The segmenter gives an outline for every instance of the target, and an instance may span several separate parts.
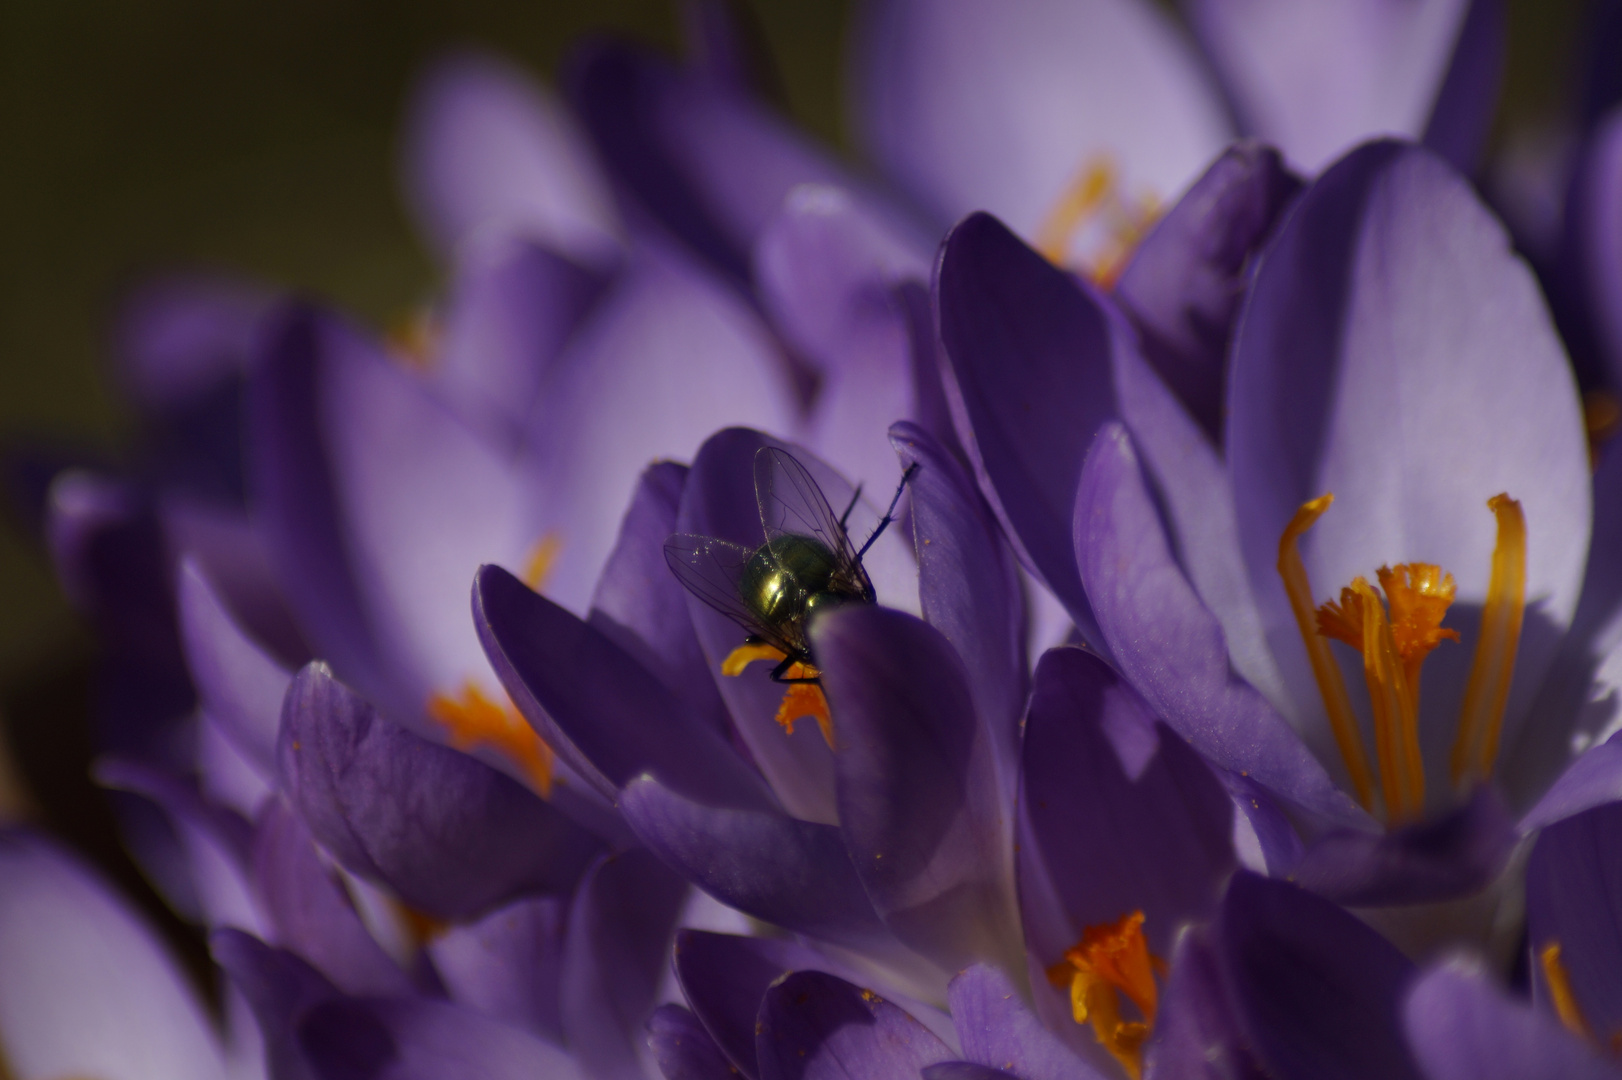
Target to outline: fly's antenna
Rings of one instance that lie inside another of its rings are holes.
[[[841,515],[838,523],[842,532],[846,529],[848,519],[853,510],[860,498],[863,486],[860,482],[856,487],[849,503],[844,511]]]
[[[906,469],[888,508],[870,536],[857,553],[856,559],[859,563],[862,558],[894,519],[896,508],[907,484],[919,467],[919,462],[914,462]]]

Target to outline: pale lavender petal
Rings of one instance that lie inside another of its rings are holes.
[[[1294,717],[1324,758],[1332,755],[1317,689],[1276,567],[1279,537],[1302,503],[1332,491],[1337,501],[1301,542],[1302,557],[1318,597],[1327,596],[1381,565],[1420,560],[1441,565],[1457,582],[1457,599],[1448,616],[1464,642],[1436,650],[1426,664],[1420,715],[1450,718],[1420,726],[1429,787],[1446,791],[1448,754],[1488,579],[1497,526],[1485,500],[1503,491],[1522,502],[1528,529],[1526,611],[1503,738],[1512,742],[1575,607],[1587,552],[1591,513],[1588,459],[1576,386],[1534,279],[1465,180],[1427,150],[1395,143],[1375,143],[1349,154],[1305,192],[1261,262],[1234,344],[1227,448],[1245,556],[1272,650],[1280,663]]]
[[[1219,94],[1193,50],[1165,14],[1148,4],[1122,0],[983,5],[952,0],[888,0],[867,6],[856,40],[856,115],[864,145],[891,177],[944,224],[977,209],[990,210],[1029,240],[1089,165],[1106,160],[1115,166],[1124,195],[1169,201],[1221,150],[1230,135]]]
[[[493,911],[476,922],[454,926],[431,940],[426,948],[451,999],[501,1021],[560,1044],[563,1040],[561,1013],[561,966],[568,901],[557,897],[524,898]]]
[[[953,1058],[949,1049],[912,1016],[880,997],[834,976],[819,972],[799,972],[777,983],[767,994],[761,1009],[756,1041],[761,1080],[913,1080],[923,1067]]]
[[[1602,804],[1622,801],[1622,733],[1618,733],[1575,759],[1519,822],[1519,830],[1528,833]]]
[[[620,225],[610,192],[590,148],[562,103],[519,69],[490,55],[467,52],[448,56],[428,71],[417,89],[405,127],[403,166],[407,195],[424,231],[448,257],[471,235],[505,233],[530,236],[586,263],[610,262],[618,253]]]
[[[0,831],[0,1035],[7,1065],[19,1077],[97,1076],[113,1080],[221,1080],[225,1074],[218,1035],[188,978],[152,930],[98,875],[50,842],[20,829]]]
[[[972,966],[955,977],[949,987],[950,1007],[966,1061],[997,1068],[1023,1080],[1101,1080],[1102,1075],[1071,1052],[1058,1038],[1045,1029],[1024,1003],[1012,982],[1000,970],[983,964]]]

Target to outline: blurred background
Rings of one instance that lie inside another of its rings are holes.
[[[400,0],[0,0],[0,414],[0,447],[36,442],[92,448],[115,458],[131,423],[105,372],[107,316],[120,289],[148,270],[178,265],[219,266],[322,295],[378,325],[392,322],[436,288],[435,271],[405,218],[395,181],[397,119],[414,76],[425,62],[447,47],[470,44],[496,49],[550,81],[574,40],[589,31],[629,35],[674,50],[678,22],[673,0],[461,0],[454,4]],[[0,523],[0,730],[13,750],[11,766],[0,753],[0,821],[25,808],[82,848],[91,849],[130,888],[139,884],[117,851],[104,806],[87,778],[86,686],[95,646],[71,613],[22,521]],[[841,44],[853,5],[845,0],[749,0],[796,121],[848,151],[841,96]],[[1510,0],[1510,61],[1494,142],[1560,115],[1574,74],[1562,62],[1579,30],[1580,0]]]

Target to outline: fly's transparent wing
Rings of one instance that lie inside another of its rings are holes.
[[[706,604],[729,618],[750,633],[788,653],[796,651],[776,630],[762,622],[744,600],[742,581],[744,570],[754,553],[753,549],[717,538],[691,534],[675,534],[668,538],[664,547],[666,562],[681,584]]]
[[[754,476],[757,500],[767,541],[786,534],[809,536],[818,539],[834,554],[838,567],[834,582],[845,592],[856,595],[871,595],[872,587],[838,513],[833,510],[816,481],[799,461],[782,449],[766,446],[757,451],[754,462]]]

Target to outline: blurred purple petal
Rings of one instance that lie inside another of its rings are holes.
[[[1549,1017],[1491,986],[1479,973],[1468,974],[1446,964],[1421,975],[1408,993],[1403,1012],[1408,1039],[1427,1080],[1617,1080],[1622,1071]]]
[[[1228,998],[1221,963],[1211,943],[1212,929],[1202,926],[1180,936],[1170,959],[1170,970],[1163,984],[1155,1027],[1145,1051],[1145,1076],[1152,1080],[1268,1080],[1271,1075],[1257,1061],[1245,1042]]]
[[[1499,94],[1507,58],[1507,4],[1500,0],[1470,0],[1469,10],[1454,42],[1451,63],[1437,94],[1421,141],[1464,173],[1473,173],[1479,164],[1499,102]]]
[[[475,619],[494,667],[516,706],[557,750],[589,776],[599,777],[606,795],[641,774],[649,772],[685,795],[725,805],[760,808],[773,802],[757,775],[723,740],[708,718],[692,713],[664,685],[605,634],[533,591],[498,566],[481,568],[474,589]]]
[[[936,630],[915,617],[881,607],[861,605],[835,610],[812,623],[812,641],[834,720],[840,827],[855,867],[882,918],[901,941],[948,970],[981,959],[1012,964],[1023,952],[1017,937],[1017,902],[1013,895],[1012,791],[1001,788],[990,726],[977,715],[965,668],[951,644]]]
[[[1055,963],[1080,940],[1086,927],[1113,923],[1135,910],[1145,913],[1144,932],[1153,953],[1168,956],[1180,926],[1209,916],[1234,865],[1231,802],[1209,767],[1175,734],[1159,724],[1142,700],[1100,659],[1075,647],[1049,650],[1038,663],[1025,729],[1019,858],[1026,941],[1042,965]],[[1045,877],[1058,910],[1044,910],[1041,883]]]
[[[1609,803],[1548,826],[1539,836],[1526,869],[1527,934],[1535,969],[1541,949],[1556,942],[1577,1004],[1594,1032],[1608,1033],[1622,1028],[1622,985],[1615,975],[1622,963],[1622,867],[1615,855],[1622,840],[1622,803]],[[1541,993],[1547,995],[1539,972],[1533,983]]]
[[[885,171],[943,224],[978,209],[990,210],[1029,240],[1088,166],[1104,160],[1114,165],[1122,191],[1134,198],[1147,192],[1164,203],[1181,190],[1230,138],[1219,94],[1191,47],[1170,20],[1152,5],[1124,0],[1061,1],[989,6],[951,0],[889,0],[871,5],[858,25],[854,66],[856,111],[863,144]]]
[[[267,945],[250,935],[230,928],[211,933],[209,941],[212,955],[247,1002],[258,1025],[264,1045],[266,1070],[273,1080],[315,1080],[297,1043],[296,1024],[311,1006],[340,997],[339,991],[318,971],[293,954]]]
[[[1234,344],[1227,448],[1246,559],[1273,652],[1278,657],[1297,719],[1326,760],[1335,756],[1299,634],[1276,570],[1279,538],[1298,506],[1329,491],[1337,496],[1333,509],[1300,542],[1302,558],[1317,594],[1328,595],[1378,566],[1424,558],[1452,573],[1459,591],[1449,616],[1466,647],[1438,649],[1426,664],[1420,715],[1456,716],[1497,531],[1485,500],[1505,491],[1524,506],[1528,532],[1526,612],[1503,736],[1513,739],[1577,602],[1590,528],[1590,484],[1580,408],[1571,370],[1533,278],[1463,178],[1426,150],[1380,142],[1354,151],[1306,190],[1261,261]],[[1447,791],[1452,723],[1421,724],[1421,745],[1431,788]]]
[[[1412,976],[1412,964],[1374,930],[1337,906],[1294,886],[1239,871],[1231,881],[1218,918],[1218,942],[1235,1011],[1253,1045],[1279,1080],[1358,1080],[1372,1077],[1417,1080],[1420,1075],[1405,1044],[1401,1025],[1402,991]]]
[[[122,299],[113,330],[113,350],[120,385],[139,407],[156,413],[184,407],[222,382],[241,375],[256,325],[274,298],[263,286],[228,274],[188,271],[165,274],[142,282]]]
[[[638,778],[620,792],[619,807],[639,839],[696,886],[739,911],[798,933],[868,949],[889,937],[862,885],[837,827],[797,820],[771,811],[712,808],[683,798],[650,778]]]
[[[585,1073],[599,1080],[644,1080],[637,1048],[643,1045],[644,1026],[655,1005],[658,988],[670,962],[671,939],[688,887],[648,852],[637,850],[607,857],[593,866],[577,892],[569,916],[562,977],[562,1016],[566,1040]]]
[[[1622,193],[1622,108],[1614,108],[1601,119],[1592,134],[1572,190],[1571,237],[1577,248],[1579,277],[1586,295],[1582,297],[1593,316],[1612,385],[1622,383]]]
[[[964,1061],[945,1061],[924,1067],[920,1072],[924,1080],[1024,1080],[1011,1073],[997,1069]]]
[[[1254,689],[1231,674],[1222,629],[1198,599],[1172,557],[1155,506],[1145,484],[1129,436],[1112,426],[1100,437],[1089,454],[1075,508],[1077,558],[1108,641],[1116,651],[1121,670],[1154,711],[1216,765],[1244,774],[1303,810],[1353,824],[1367,820],[1345,794],[1333,786],[1323,768],[1284,719]]]
[[[1519,823],[1520,832],[1529,833],[1597,806],[1622,800],[1622,732],[1575,758]]]
[[[542,241],[567,256],[595,265],[613,260],[618,251],[620,226],[609,189],[586,141],[561,103],[520,70],[493,56],[468,51],[444,58],[421,80],[405,126],[403,162],[407,197],[424,231],[447,257],[473,234],[516,234]]]
[[[832,975],[819,972],[799,972],[781,980],[768,991],[761,1008],[756,1040],[761,1080],[913,1080],[923,1067],[953,1058],[951,1051],[914,1018],[888,1001]]]
[[[525,892],[568,891],[599,846],[594,838],[516,781],[462,753],[427,742],[386,719],[332,677],[324,665],[311,664],[296,677],[286,699],[278,757],[283,787],[318,839],[355,874],[387,885],[409,905],[441,918],[468,918]]]
[[[149,926],[96,874],[53,844],[26,831],[0,829],[0,1029],[7,1066],[19,1077],[105,1076],[133,1080],[221,1080],[225,1071],[218,1037],[189,980]]]
[[[965,1060],[981,1065],[995,1067],[1022,1080],[1101,1080],[1101,1075],[1075,1055],[1047,1030],[1026,1006],[1012,982],[1001,971],[986,965],[975,965],[956,975],[949,987],[951,1011]]]
[[[692,1013],[679,1005],[667,1004],[655,1010],[648,1022],[647,1042],[666,1080],[728,1080],[737,1075],[737,1071]]]
[[[436,970],[453,1000],[512,1026],[524,1029],[561,1046],[563,1035],[560,1008],[560,976],[568,900],[558,897],[524,898],[490,912],[477,922],[454,926],[430,941],[427,948]]]
[[[1243,294],[1243,274],[1300,185],[1271,147],[1250,140],[1227,149],[1161,219],[1137,247],[1113,294],[1141,332],[1145,356],[1212,440],[1220,440],[1227,346]]]

